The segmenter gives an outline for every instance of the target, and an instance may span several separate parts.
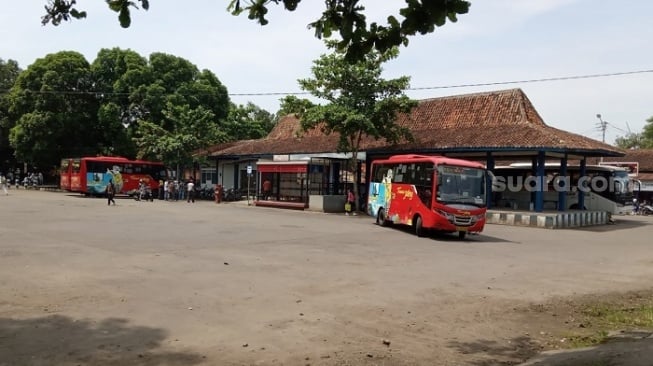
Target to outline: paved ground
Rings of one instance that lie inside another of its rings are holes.
[[[0,196],[0,365],[360,365],[478,365],[515,364],[534,356],[539,346],[538,335],[549,333],[546,319],[536,319],[522,309],[554,299],[570,299],[587,294],[604,294],[650,288],[653,266],[650,235],[653,217],[624,218],[616,225],[597,229],[553,230],[489,225],[484,233],[461,242],[452,236],[421,238],[395,228],[380,228],[368,217],[354,217],[251,207],[238,203],[216,205],[211,202],[138,202],[124,198],[110,208],[103,199],[90,199],[61,193],[12,190],[9,196]]]

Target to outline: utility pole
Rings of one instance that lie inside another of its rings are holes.
[[[601,114],[597,114],[596,116],[599,120],[599,128],[602,132],[602,142],[605,143],[605,135],[608,123],[607,121],[602,120],[602,118]]]
[[[603,120],[601,114],[596,114],[596,116],[599,120],[599,128],[602,132],[602,142],[605,143],[605,134],[607,127],[608,122]],[[603,161],[603,156],[601,156],[600,159],[600,163],[604,162]]]

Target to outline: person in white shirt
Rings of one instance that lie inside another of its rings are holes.
[[[194,204],[194,192],[195,194],[194,186],[194,182],[192,178],[188,181],[187,186],[187,201],[188,203],[193,202]]]
[[[6,196],[7,194],[8,196],[8,192],[7,187],[8,183],[7,179],[4,175],[0,175],[0,185],[2,188]]]

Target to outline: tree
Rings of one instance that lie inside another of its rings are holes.
[[[642,139],[644,140],[643,144],[644,146],[643,147],[649,148],[653,148],[653,117],[650,117],[650,118],[646,120],[646,124],[643,129],[642,134]]]
[[[282,117],[291,114],[301,115],[303,112],[314,105],[310,100],[299,98],[293,95],[289,95],[280,99],[280,108],[277,114],[278,117]]]
[[[464,0],[405,0],[406,6],[397,10],[397,14],[390,14],[387,18],[387,24],[368,23],[365,14],[365,7],[361,5],[359,0],[327,0],[325,4],[325,9],[319,18],[308,25],[314,30],[317,38],[329,38],[336,34],[340,39],[337,45],[339,50],[346,51],[348,60],[362,59],[364,55],[374,49],[382,53],[396,46],[407,45],[411,35],[433,33],[436,27],[444,26],[447,20],[456,23],[458,15],[468,13],[471,2]],[[268,24],[266,17],[269,6],[282,4],[285,10],[292,11],[296,10],[302,0],[250,0],[243,6],[240,0],[231,0],[227,9],[235,15],[247,13],[249,19],[255,20],[262,25]],[[87,13],[76,8],[76,0],[49,0],[45,8],[47,13],[41,18],[44,25],[50,23],[56,26],[73,18],[78,19],[86,17]],[[109,8],[117,13],[121,26],[129,27],[131,23],[130,8],[138,8],[138,3],[145,10],[149,9],[149,0],[107,0]]]
[[[179,106],[172,103],[168,103],[163,113],[172,128],[166,129],[156,122],[146,121],[139,121],[135,139],[138,149],[137,157],[162,161],[169,166],[176,166],[179,172],[179,167],[194,166],[205,157],[196,154],[197,150],[205,149],[212,145],[226,141],[226,136],[214,122],[214,113],[202,106],[193,109],[188,105]]]
[[[15,164],[14,156],[14,152],[9,143],[9,131],[13,124],[15,117],[10,114],[10,95],[8,92],[14,85],[17,78],[21,71],[16,61],[12,60],[5,61],[0,58],[0,156],[2,156],[0,163],[0,167],[3,171],[10,166]]]
[[[134,89],[130,94],[130,99],[133,103],[137,102],[147,116],[147,120],[159,123],[168,130],[173,126],[165,126],[167,120],[162,113],[169,103],[179,106],[187,105],[192,109],[202,106],[212,112],[216,124],[227,116],[229,112],[229,96],[226,88],[212,72],[208,70],[199,71],[196,66],[189,61],[179,57],[163,53],[152,53],[149,58],[148,74],[143,76],[145,82]]]
[[[615,144],[616,146],[623,149],[636,149],[653,148],[653,117],[647,119],[647,123],[644,127],[642,132],[638,133],[630,132],[623,136],[616,137]]]
[[[136,156],[136,147],[132,139],[135,127],[135,122],[139,119],[144,117],[144,109],[138,98],[132,98],[132,94],[141,86],[151,82],[148,60],[132,50],[124,50],[117,48],[111,49],[101,49],[91,65],[91,70],[93,74],[95,90],[104,92],[97,94],[100,105],[97,114],[99,123],[106,126],[108,134],[112,135],[111,146],[102,147],[99,153],[103,155],[117,155],[131,157]]]
[[[615,143],[616,146],[623,149],[632,149],[647,148],[649,144],[647,142],[644,138],[642,133],[629,133],[624,136],[620,136],[616,138]]]
[[[259,139],[267,136],[274,126],[275,119],[275,115],[250,102],[245,105],[238,105],[232,104],[228,115],[223,125],[226,134],[229,140]]]
[[[196,66],[184,59],[161,53],[153,53],[148,60],[132,50],[102,49],[91,66],[80,53],[68,51],[52,54],[38,60],[16,78],[9,95],[0,95],[0,127],[10,131],[9,140],[17,158],[43,168],[57,165],[62,157],[97,155],[120,155],[128,157],[136,157],[137,147],[134,138],[139,121],[145,120],[155,124],[165,131],[175,131],[179,127],[163,112],[186,106],[192,110],[208,110],[214,129],[220,128],[223,119],[227,116],[230,104],[227,90],[213,73],[207,70],[199,71]],[[9,107],[1,109],[5,100]],[[199,133],[204,133],[207,129],[203,128]]]
[[[19,75],[11,92],[10,112],[17,117],[16,123],[11,127],[9,139],[18,159],[42,168],[49,168],[57,166],[62,156],[76,156],[94,154],[103,146],[109,146],[110,142],[104,126],[100,125],[97,118],[98,101],[93,91],[93,79],[89,64],[80,53],[69,51],[63,51],[37,60]]]
[[[404,76],[396,79],[386,80],[382,78],[382,64],[398,55],[398,50],[394,48],[383,53],[375,52],[367,53],[362,60],[352,63],[347,60],[344,54],[336,51],[328,55],[324,55],[314,62],[312,69],[313,78],[299,80],[301,88],[308,91],[313,95],[328,102],[324,105],[312,105],[299,113],[302,129],[307,130],[319,127],[326,135],[334,133],[338,135],[338,151],[351,154],[351,167],[356,168],[358,164],[357,156],[364,138],[369,137],[376,139],[382,138],[392,144],[404,140],[411,140],[412,136],[408,130],[396,124],[397,113],[409,113],[417,103],[402,93],[409,85],[409,77]],[[358,198],[358,176],[354,174],[354,195]],[[358,200],[356,200],[356,208],[358,211]]]
[[[163,53],[153,53],[148,60],[132,50],[112,49],[101,49],[92,65],[96,89],[107,93],[98,93],[100,104],[98,118],[114,135],[114,143],[109,153],[132,157],[138,153],[134,138],[140,121],[147,121],[155,124],[165,131],[175,131],[176,125],[163,113],[166,109],[170,110],[169,105],[180,107],[187,106],[191,109],[203,108],[212,112],[213,124],[218,128],[221,124],[221,120],[227,116],[230,103],[226,88],[212,72],[207,70],[199,71],[197,67],[189,61],[179,57]]]

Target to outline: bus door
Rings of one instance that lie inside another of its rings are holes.
[[[81,163],[81,159],[71,159],[70,176],[70,190],[74,192],[84,192],[82,185]]]
[[[60,168],[59,172],[60,176],[60,189],[71,191],[71,170],[72,168],[71,159],[62,159]]]

